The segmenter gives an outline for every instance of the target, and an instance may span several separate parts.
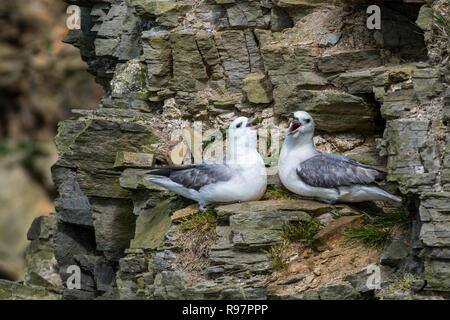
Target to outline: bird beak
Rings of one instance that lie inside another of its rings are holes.
[[[288,129],[288,135],[291,135],[296,133],[301,127],[302,126],[301,122],[296,121],[292,121]]]

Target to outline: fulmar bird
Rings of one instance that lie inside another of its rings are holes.
[[[200,211],[205,211],[208,204],[213,203],[228,203],[258,200],[263,196],[267,185],[267,178],[264,162],[257,150],[257,132],[253,124],[254,120],[244,117],[237,117],[229,127],[227,136],[228,150],[228,157],[224,159],[211,160],[196,164],[189,165],[169,166],[151,170],[147,173],[164,177],[148,177],[149,180],[174,192],[199,203]]]
[[[287,131],[286,137],[281,150],[278,165],[278,172],[281,181],[286,188],[306,199],[315,200],[332,204],[338,202],[359,202],[373,200],[389,200],[401,202],[400,198],[389,193],[377,186],[375,182],[383,180],[386,173],[341,155],[322,153],[316,150],[313,142],[314,128],[314,121],[308,113],[303,111],[296,111]]]

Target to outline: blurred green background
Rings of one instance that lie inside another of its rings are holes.
[[[66,21],[66,4],[59,0],[17,0],[13,1],[0,1],[0,278],[15,280],[22,280],[24,269],[24,252],[27,245],[26,232],[35,217],[48,214],[54,210],[53,203],[55,192],[50,174],[50,166],[57,160],[56,151],[53,140],[56,133],[58,121],[70,117],[70,108],[96,108],[103,93],[101,87],[94,82],[94,78],[86,72],[86,65],[81,59],[78,50],[70,45],[62,43],[61,40],[67,32]]]

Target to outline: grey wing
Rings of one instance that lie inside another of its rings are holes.
[[[227,164],[222,162],[223,163],[205,163],[189,165],[166,167],[152,170],[148,172],[150,174],[166,176],[171,180],[182,185],[187,188],[198,190],[204,186],[207,185],[222,181],[229,181],[233,175],[232,169]]]
[[[321,153],[301,163],[296,170],[299,177],[307,184],[316,187],[330,187],[348,186],[358,184],[366,185],[371,184],[384,178],[384,173],[376,169],[366,165],[364,165],[352,159],[343,156],[323,153]]]

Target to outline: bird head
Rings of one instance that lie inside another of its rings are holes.
[[[255,124],[257,119],[253,118],[254,117],[249,118],[245,117],[238,117],[230,124],[229,129],[230,130],[253,130],[257,128]]]
[[[292,120],[287,131],[287,137],[296,139],[303,136],[308,135],[313,135],[315,126],[314,121],[310,114],[304,111],[296,111],[293,116]]]
[[[256,149],[257,141],[257,130],[258,126],[256,125],[257,119],[253,118],[241,117],[237,117],[230,125],[228,131],[228,135],[227,139],[229,144],[234,148],[241,150],[245,149],[250,150]]]

